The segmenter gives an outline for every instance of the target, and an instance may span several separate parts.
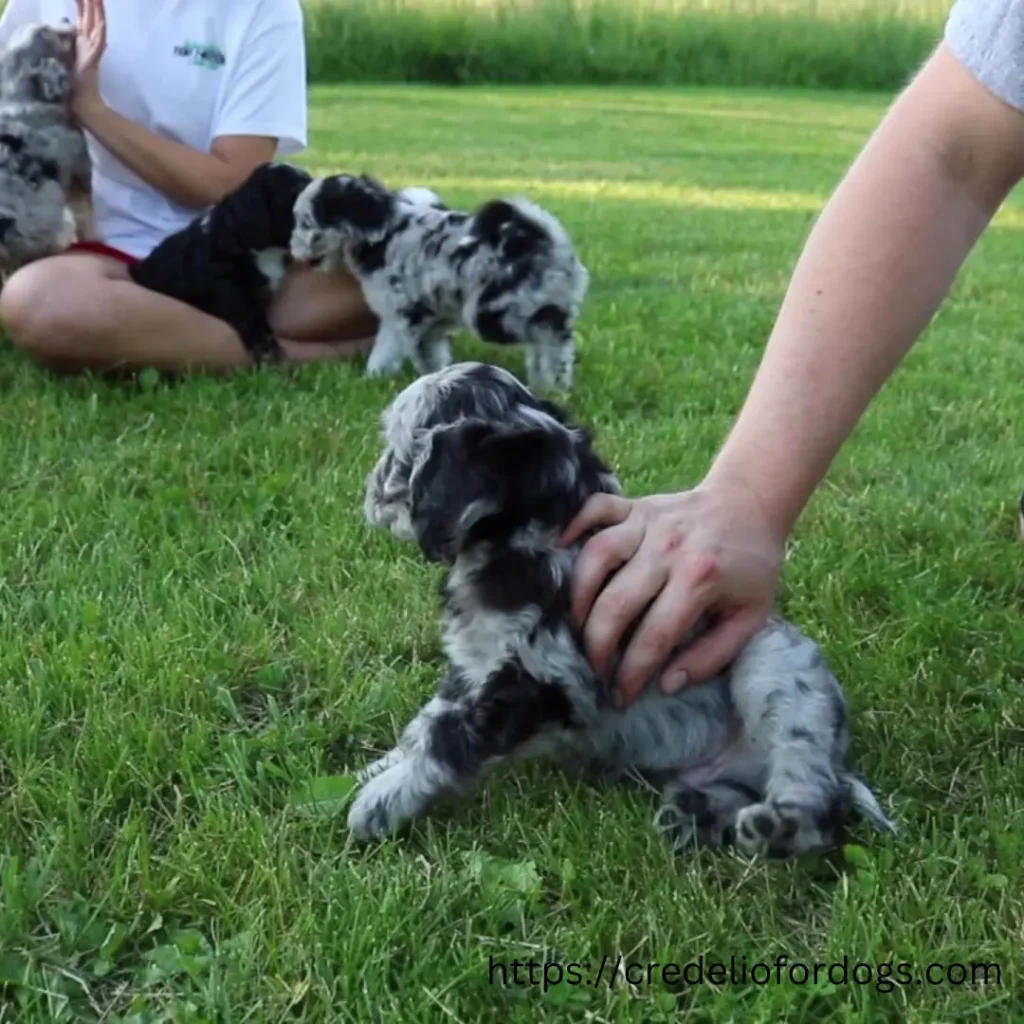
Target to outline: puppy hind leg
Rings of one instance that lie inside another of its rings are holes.
[[[724,779],[698,787],[690,785],[681,777],[668,785],[663,792],[661,805],[654,818],[654,829],[666,838],[677,852],[693,846],[716,848],[732,845],[735,841],[735,820],[740,809],[758,801],[759,793],[742,783]]]
[[[710,764],[703,764],[677,773],[662,789],[662,803],[655,816],[654,829],[669,840],[676,851],[695,845],[711,848],[730,846],[735,842],[735,821],[740,809],[762,801],[766,765],[759,753],[742,742],[734,742]]]
[[[452,356],[448,332],[444,330],[428,330],[418,340],[414,349],[412,361],[417,373],[421,375],[429,374],[445,368],[451,364]]]
[[[532,388],[542,388],[547,390],[570,391],[572,386],[575,357],[575,346],[571,336],[555,336],[545,331],[542,335],[529,338],[526,343],[526,361],[527,383]]]
[[[265,283],[260,276],[258,282],[254,280],[245,286],[226,287],[212,298],[206,305],[206,311],[230,324],[239,335],[243,345],[256,364],[278,361],[283,353],[269,321]]]
[[[817,646],[789,624],[775,620],[751,641],[734,664],[731,675],[731,694],[749,742],[767,759],[767,776],[763,801],[741,808],[736,817],[736,843],[746,854],[776,857],[796,856],[831,846],[843,821],[843,789],[838,774],[840,755],[846,744],[845,705],[840,687],[824,664]]]

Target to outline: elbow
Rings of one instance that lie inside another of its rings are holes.
[[[244,183],[255,167],[238,167],[215,158],[219,166],[211,169],[212,173],[204,173],[197,176],[195,180],[176,190],[177,194],[171,197],[180,204],[198,212],[218,203]]]

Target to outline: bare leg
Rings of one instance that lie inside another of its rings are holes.
[[[358,340],[362,345],[362,351],[368,351],[378,327],[377,319],[366,305],[358,282],[344,270],[323,272],[304,267],[293,267],[287,272],[270,310],[271,325],[278,335],[296,342]]]
[[[170,372],[196,371],[221,372],[251,365],[251,359],[228,324],[180,302],[139,287],[129,279],[127,267],[113,259],[87,252],[46,258],[21,269],[6,282],[0,295],[0,317],[13,343],[46,367],[63,372],[86,370],[135,370],[148,367]],[[349,358],[368,348],[365,307],[360,294],[331,275],[314,282],[312,272],[299,269],[283,288],[271,310],[271,321],[278,330],[288,326],[296,332],[282,343],[287,361],[302,362],[320,358]]]

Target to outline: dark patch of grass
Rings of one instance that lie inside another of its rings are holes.
[[[315,82],[390,81],[448,84],[693,84],[874,90],[894,90],[904,83],[935,44],[940,34],[944,4],[925,0],[899,6],[842,0],[820,2],[662,3],[628,0],[496,0],[480,4],[457,0],[314,0],[306,5],[310,72]]]

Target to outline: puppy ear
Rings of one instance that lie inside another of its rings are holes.
[[[322,227],[340,227],[348,225],[365,235],[383,231],[392,215],[395,198],[382,184],[367,176],[355,177],[344,175],[335,175],[323,179],[313,199],[313,215]]]
[[[45,58],[39,62],[32,74],[31,79],[33,90],[42,101],[48,103],[55,103],[64,99],[70,94],[71,84],[71,78],[70,73],[64,64],[55,58]]]
[[[577,487],[577,460],[570,431],[527,423],[511,426],[469,419],[433,431],[427,456],[411,481],[411,527],[425,555],[433,561],[451,562],[474,532],[488,519],[500,517],[508,520],[509,529],[535,518],[556,525],[569,520],[565,509],[571,507]]]
[[[432,431],[423,463],[414,473],[410,481],[410,517],[413,532],[425,556],[432,561],[451,562],[462,546],[468,533],[484,518],[499,511],[505,493],[500,475],[492,477],[480,457],[481,446],[496,428],[485,421],[464,419]]]

